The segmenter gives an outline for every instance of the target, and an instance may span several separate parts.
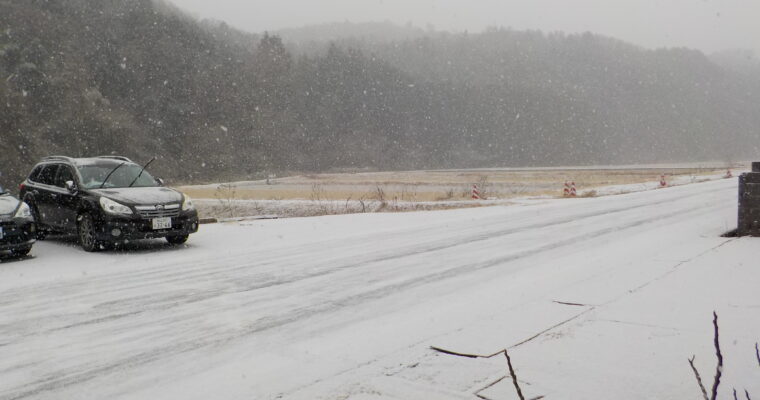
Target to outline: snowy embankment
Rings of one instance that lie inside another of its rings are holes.
[[[477,394],[494,400],[516,398],[510,379],[482,389],[505,375],[505,359],[475,360],[437,354],[429,346],[467,353],[489,354],[508,347],[526,397],[544,396],[548,399],[698,399],[701,395],[686,360],[693,355],[709,386],[714,370],[712,310],[719,312],[725,364],[721,398],[729,398],[732,386],[760,396],[760,369],[753,344],[760,341],[758,239],[720,237],[736,225],[736,179],[732,179],[616,196],[567,200],[527,201],[519,205],[403,214],[364,214],[207,225],[183,248],[169,248],[159,241],[135,244],[130,252],[86,254],[63,240],[38,243],[31,259],[0,264],[0,399],[357,399],[473,399]]]

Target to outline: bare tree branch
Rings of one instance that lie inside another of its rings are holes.
[[[747,390],[745,388],[745,392],[746,400],[752,400]]]
[[[755,346],[756,352],[756,356],[758,363],[759,367],[760,365],[760,348],[757,342]]]
[[[716,373],[713,384],[712,391],[711,400],[716,400],[717,396],[718,388],[720,384],[720,380],[722,375],[723,363],[723,356],[720,349],[719,338],[719,334],[718,317],[716,312],[713,313],[714,317],[713,321],[714,329],[714,344],[717,358],[718,362],[716,369]]]
[[[694,364],[695,356],[693,356],[690,360],[689,358],[689,363],[694,373],[699,386],[703,394],[703,396],[704,400],[709,400],[707,392],[705,386],[704,386],[700,375]]]
[[[735,388],[733,388],[733,394],[734,400],[739,400],[737,396],[737,392]]]

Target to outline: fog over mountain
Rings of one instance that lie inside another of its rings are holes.
[[[158,175],[185,183],[261,177],[267,174],[352,168],[399,169],[609,164],[712,160],[725,161],[757,157],[760,132],[760,82],[755,58],[739,51],[708,56],[697,50],[682,48],[652,50],[602,35],[553,33],[496,28],[477,33],[454,33],[383,23],[359,24],[338,23],[268,34],[242,32],[220,21],[198,20],[168,3],[145,0],[0,0],[0,136],[3,149],[0,170],[9,182],[17,182],[41,156],[58,153],[76,156],[116,153],[141,161],[159,157],[152,168]]]
[[[690,47],[709,53],[733,49],[751,49],[760,55],[760,43],[756,40],[760,35],[760,2],[752,0],[452,0],[282,0],[275,2],[256,0],[170,0],[184,9],[202,18],[217,19],[251,32],[261,32],[338,22],[392,22],[398,25],[413,24],[424,29],[431,26],[439,30],[455,32],[481,32],[490,27],[509,27],[519,30],[540,30],[547,32],[583,33],[587,31],[628,41],[648,48],[669,47]]]

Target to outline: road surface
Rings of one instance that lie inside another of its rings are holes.
[[[506,375],[504,358],[468,359],[436,353],[431,346],[467,353],[490,354],[508,347],[526,395],[560,399],[649,399],[701,398],[686,358],[693,356],[709,385],[714,371],[712,312],[718,310],[726,361],[723,390],[746,388],[760,397],[760,367],[754,357],[754,343],[760,340],[760,248],[756,239],[719,237],[736,226],[736,179],[731,179],[624,195],[585,199],[533,201],[518,205],[426,213],[368,214],[207,225],[184,246],[176,249],[158,241],[134,243],[124,252],[85,253],[64,237],[37,243],[30,259],[0,262],[0,399],[476,399],[475,394],[495,400],[517,398],[510,379],[488,386]]]

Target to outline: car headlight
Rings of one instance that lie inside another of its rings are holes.
[[[188,211],[193,210],[196,208],[195,207],[192,200],[189,196],[185,195],[184,194],[184,198],[182,208],[183,211]]]
[[[21,203],[16,212],[14,216],[14,218],[21,218],[25,219],[32,218],[31,209],[26,203],[22,202]]]
[[[120,215],[131,215],[132,213],[131,208],[112,200],[105,197],[101,197],[99,202],[102,208],[105,212],[109,214]]]

